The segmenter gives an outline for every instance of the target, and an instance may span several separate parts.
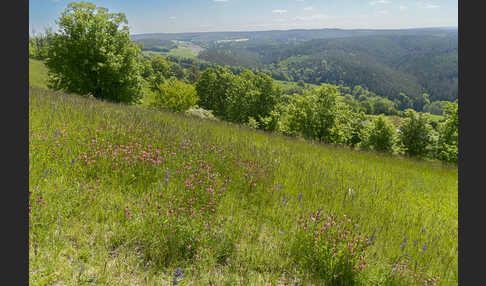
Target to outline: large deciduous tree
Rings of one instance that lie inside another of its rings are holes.
[[[338,103],[337,99],[340,94],[337,86],[322,84],[319,89],[312,91],[305,90],[303,96],[295,95],[293,96],[288,107],[288,127],[290,130],[294,130],[306,137],[314,138],[327,143],[333,142],[334,128],[336,123]]]
[[[61,15],[57,22],[59,29],[50,42],[46,64],[49,70],[49,84],[51,88],[76,93],[83,95],[90,94],[97,98],[101,98],[116,102],[138,102],[142,95],[142,88],[141,65],[139,59],[141,52],[139,47],[130,40],[127,19],[123,13],[109,13],[108,9],[100,7],[88,2],[71,2]]]

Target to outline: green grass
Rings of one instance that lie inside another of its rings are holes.
[[[168,54],[169,55],[181,57],[190,58],[196,58],[198,54],[198,53],[193,52],[192,48],[180,46],[178,47],[170,50]]]
[[[150,56],[160,55],[167,56],[169,55],[179,57],[189,58],[193,58],[193,59],[197,58],[198,53],[192,51],[192,49],[188,47],[181,46],[172,49],[168,52],[164,52],[147,50],[142,52],[144,56],[145,55]]]
[[[408,261],[408,266],[423,278],[440,275],[439,285],[458,285],[457,254],[457,167],[368,152],[362,152],[270,134],[223,122],[206,121],[175,114],[144,109],[140,107],[115,104],[34,88],[29,90],[29,183],[30,201],[29,230],[29,285],[170,285],[175,269],[182,268],[184,285],[243,285],[281,285],[298,283],[302,285],[326,285],[318,270],[329,263],[306,246],[305,234],[298,219],[318,210],[340,216],[346,215],[360,226],[355,231],[375,240],[366,250],[367,267],[345,283],[328,285],[422,285],[413,281],[391,282],[392,271],[388,264]]]
[[[36,87],[45,88],[47,88],[47,67],[45,66],[43,61],[33,59],[29,59],[29,85]]]

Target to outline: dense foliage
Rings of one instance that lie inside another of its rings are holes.
[[[196,104],[198,99],[196,93],[194,86],[183,82],[178,80],[174,78],[170,78],[163,83],[157,85],[154,93],[154,97],[150,104],[152,107],[169,109],[169,110],[177,112],[183,112],[187,110]]]
[[[315,84],[327,83],[350,86],[361,85],[383,97],[399,102],[402,92],[419,105],[417,110],[421,111],[424,104],[420,103],[422,94],[426,91],[432,101],[457,99],[458,68],[457,47],[457,31],[436,31],[435,33],[410,35],[403,34],[379,35],[327,39],[318,39],[306,41],[272,42],[255,41],[228,43],[216,45],[200,53],[199,58],[223,65],[238,65],[249,68],[257,68],[267,71],[274,79],[290,81],[302,81]],[[405,105],[402,100],[401,110],[408,108],[416,108],[412,105]]]
[[[54,89],[77,93],[82,95],[91,94],[95,97],[118,102],[137,102],[142,96],[141,90],[142,80],[139,62],[140,48],[130,40],[126,17],[123,13],[108,13],[107,9],[86,2],[74,3],[69,4],[58,20],[59,32],[54,34],[49,45],[46,65],[50,71],[49,84]]]
[[[405,113],[406,118],[400,126],[399,129],[399,135],[398,135],[401,145],[404,149],[405,154],[411,156],[424,157],[429,154],[432,142],[432,128],[430,124],[430,119],[425,114],[421,114],[414,111],[415,110],[408,109]]]
[[[362,145],[360,146],[367,148],[371,148],[376,151],[381,152],[386,152],[390,153],[393,151],[395,130],[391,123],[388,122],[384,116],[380,115],[373,121],[373,125],[368,131]]]
[[[458,103],[448,103],[445,111],[445,115],[446,119],[440,128],[440,131],[437,144],[437,158],[443,161],[457,163],[458,159],[458,127],[459,123],[458,118]]]
[[[332,142],[332,131],[336,121],[337,113],[337,97],[339,93],[337,87],[329,85],[323,84],[317,92],[305,92],[303,96],[297,96],[293,97],[289,104],[288,113],[288,119],[289,129],[310,138],[314,138],[327,143]]]
[[[33,35],[29,35],[29,57],[34,59],[43,60],[47,58],[48,54],[48,48],[51,40],[54,34],[52,30],[52,29],[47,28],[49,29],[45,29],[44,33],[34,33]]]

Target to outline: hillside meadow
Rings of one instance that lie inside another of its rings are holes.
[[[267,133],[224,122],[217,122],[134,106],[110,103],[30,86],[29,92],[29,285],[405,285],[457,285],[458,166],[361,151]]]
[[[31,86],[43,88],[47,88],[47,81],[48,75],[47,77],[48,70],[43,61],[29,58],[29,85]]]

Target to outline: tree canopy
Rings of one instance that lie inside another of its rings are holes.
[[[108,9],[86,2],[74,2],[69,4],[58,20],[59,31],[53,36],[50,42],[46,64],[49,70],[49,84],[51,88],[84,95],[91,94],[95,97],[117,102],[136,102],[140,99],[142,81],[139,57],[141,53],[140,48],[130,40],[127,19],[123,13],[109,13]]]

